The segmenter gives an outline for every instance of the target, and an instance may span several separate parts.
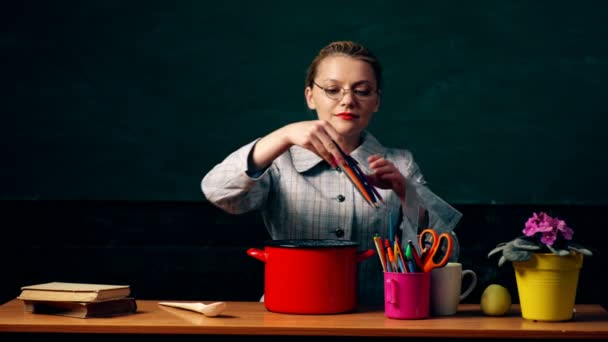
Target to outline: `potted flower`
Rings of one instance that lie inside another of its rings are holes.
[[[524,235],[506,243],[502,243],[488,253],[488,257],[502,251],[502,254],[497,265],[502,266],[506,261],[512,261],[514,268],[522,315],[525,319],[544,321],[564,321],[572,318],[574,306],[579,273],[584,255],[591,256],[592,252],[588,249],[571,242],[574,232],[564,221],[550,216],[543,212],[535,213],[526,221],[523,231]]]

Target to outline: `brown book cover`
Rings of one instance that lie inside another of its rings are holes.
[[[28,300],[59,301],[88,302],[92,302],[110,299],[122,298],[130,295],[130,285],[124,285],[94,284],[82,283],[52,282],[48,283],[25,286],[21,287],[21,293],[17,299]]]
[[[137,304],[134,298],[127,297],[125,298],[113,299],[95,302],[72,302],[50,301],[23,300],[25,311],[37,314],[46,314],[57,315],[80,318],[106,317],[124,315],[137,312]]]

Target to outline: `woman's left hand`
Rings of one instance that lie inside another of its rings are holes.
[[[392,162],[378,155],[373,155],[368,158],[369,167],[374,173],[367,175],[368,181],[373,186],[383,189],[391,189],[398,195],[401,200],[405,200],[406,184],[406,179]]]

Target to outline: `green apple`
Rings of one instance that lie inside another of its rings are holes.
[[[504,286],[497,284],[489,284],[483,292],[481,298],[481,309],[484,314],[491,316],[501,316],[509,312],[511,305],[511,296],[508,290]]]

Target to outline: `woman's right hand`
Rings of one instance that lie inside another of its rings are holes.
[[[283,127],[284,137],[288,140],[290,145],[296,145],[309,150],[318,155],[327,162],[334,168],[338,165],[343,165],[345,161],[336,145],[336,144],[343,144],[343,138],[327,121],[319,120],[313,120],[311,121],[305,121],[289,124]]]
[[[328,122],[320,120],[314,120],[312,121],[305,121],[289,124],[278,129],[261,138],[255,145],[248,161],[248,171],[254,171],[263,169],[269,165],[280,155],[294,145],[307,149],[318,155],[334,168],[338,165],[342,165],[346,162],[335,144],[344,144],[344,139]]]

